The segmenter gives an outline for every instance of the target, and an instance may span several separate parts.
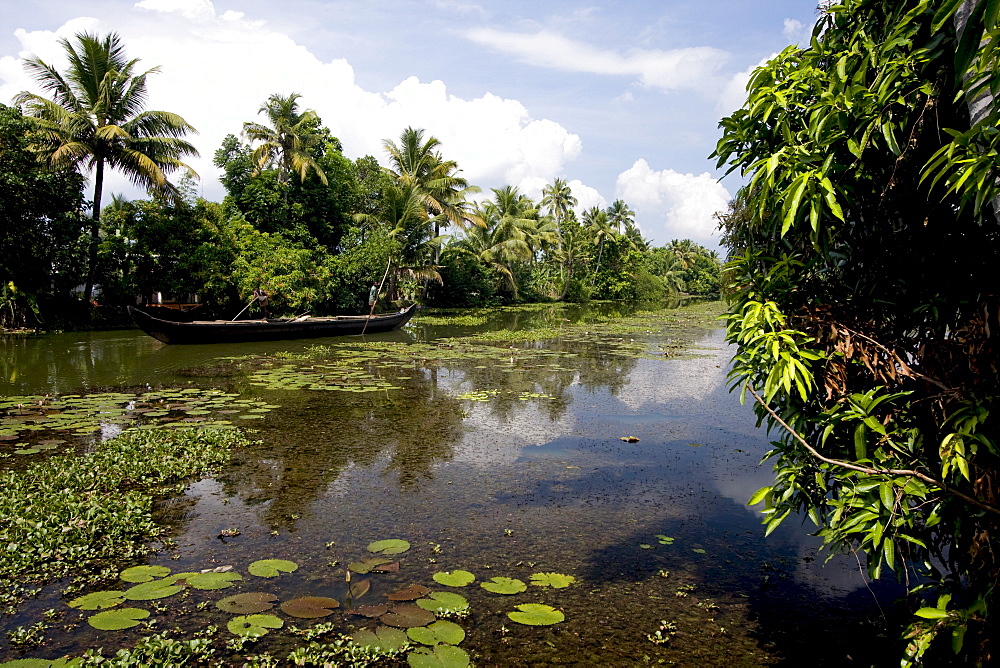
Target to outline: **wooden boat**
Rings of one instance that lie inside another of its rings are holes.
[[[401,328],[413,315],[418,305],[414,304],[396,313],[368,316],[304,317],[285,319],[250,320],[228,321],[220,320],[183,322],[160,319],[130,305],[128,310],[135,324],[151,337],[168,344],[189,344],[230,343],[347,335],[384,332]]]

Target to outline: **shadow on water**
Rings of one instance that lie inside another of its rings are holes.
[[[371,600],[414,581],[430,585],[437,570],[468,569],[481,581],[497,576],[527,579],[538,571],[573,574],[578,584],[557,591],[533,586],[517,597],[501,597],[474,586],[463,589],[474,611],[462,624],[480,665],[733,665],[877,665],[896,655],[895,638],[878,635],[897,589],[890,582],[865,585],[852,558],[837,557],[823,568],[817,540],[790,523],[765,539],[757,512],[743,505],[754,490],[770,482],[770,468],[757,465],[768,445],[753,416],[724,386],[729,353],[719,330],[653,331],[604,327],[618,307],[600,305],[577,308],[536,307],[481,314],[464,312],[469,324],[449,327],[429,312],[405,332],[373,337],[232,347],[161,347],[145,337],[120,334],[64,335],[27,345],[1,366],[8,392],[71,392],[81,387],[171,385],[222,387],[279,407],[254,423],[253,444],[215,478],[197,482],[180,498],[160,503],[158,515],[173,526],[176,545],[149,560],[177,571],[232,564],[238,572],[258,558],[294,559],[300,570],[274,584],[282,594],[344,595],[344,564],[365,555],[370,540],[403,537],[414,546],[402,559],[401,573],[372,576]],[[480,331],[561,328],[580,319],[594,327],[567,329],[555,340],[506,344],[449,338]],[[511,623],[504,613],[524,601],[551,604],[565,611],[566,622],[536,629]],[[46,650],[72,652],[99,642],[106,647],[133,642],[83,631],[52,636]],[[18,618],[0,623],[5,630],[60,602],[58,588],[50,588]],[[312,389],[289,389],[274,382],[273,370],[308,380]],[[206,613],[169,621],[194,628],[219,621]],[[676,356],[676,340],[696,340],[687,357]],[[45,352],[72,343],[64,358],[48,361]],[[273,649],[287,651],[293,639],[277,637]],[[660,627],[663,643],[649,637]]]

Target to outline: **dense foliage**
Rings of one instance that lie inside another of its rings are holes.
[[[35,57],[24,62],[51,98],[23,92],[17,100],[25,117],[14,108],[2,110],[0,209],[5,217],[0,262],[0,326],[52,324],[83,326],[126,320],[124,306],[163,300],[206,303],[218,315],[233,316],[246,305],[256,287],[269,291],[274,314],[357,312],[367,310],[368,286],[384,282],[380,303],[416,300],[439,306],[483,306],[532,301],[605,299],[654,300],[685,293],[707,295],[718,293],[721,262],[716,254],[685,239],[657,249],[643,238],[625,201],[579,213],[567,181],[556,178],[537,203],[510,185],[485,196],[462,176],[458,163],[443,156],[441,142],[421,128],[405,128],[397,140],[384,139],[386,168],[370,155],[351,161],[314,110],[300,108],[299,94],[273,94],[261,104],[258,120],[244,123],[241,132],[226,137],[214,157],[227,193],[221,204],[198,198],[193,173],[174,185],[165,179],[194,149],[181,138],[194,129],[173,113],[144,110],[146,77],[157,69],[139,72],[137,60],[127,60],[120,38],[82,33],[62,43],[71,64],[64,74]],[[151,200],[102,202],[103,168],[118,168],[149,189]],[[90,221],[83,222],[82,179],[74,170],[95,176]],[[88,313],[93,285],[96,310]]]
[[[988,98],[1000,88],[997,52],[999,3],[946,0],[846,0],[825,9],[806,48],[790,47],[752,74],[746,106],[724,120],[717,156],[750,177],[723,223],[733,260],[727,268],[734,298],[727,336],[739,346],[732,375],[735,385],[758,400],[758,415],[783,434],[769,455],[775,462],[776,483],[757,492],[751,502],[764,501],[768,532],[793,513],[807,513],[830,548],[863,553],[872,578],[893,569],[923,603],[907,631],[904,663],[988,662],[998,655],[997,584],[1000,573],[999,452],[997,422],[1000,298],[995,260],[1000,252],[1000,233],[994,199],[1000,190],[999,110]]]

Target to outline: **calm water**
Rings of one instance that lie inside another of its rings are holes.
[[[719,328],[689,331],[693,355],[675,355],[678,333],[611,334],[599,331],[517,346],[454,342],[430,347],[443,338],[497,328],[551,327],[601,314],[598,310],[553,308],[491,315],[485,324],[445,329],[424,314],[402,332],[358,338],[216,346],[167,347],[136,331],[68,334],[2,341],[1,395],[62,394],[101,389],[194,386],[234,390],[282,407],[253,422],[259,441],[218,477],[195,483],[183,498],[163,504],[160,517],[175,526],[176,547],[162,550],[149,561],[181,572],[232,564],[238,572],[258,558],[282,557],[299,563],[299,570],[266,585],[282,598],[303,594],[345,597],[344,564],[366,556],[365,545],[383,538],[406,538],[414,547],[402,557],[400,573],[372,575],[368,603],[413,582],[444,590],[430,579],[435,571],[470,570],[481,581],[497,576],[528,580],[533,572],[570,573],[578,582],[565,590],[534,588],[512,597],[488,593],[475,585],[453,590],[469,598],[472,614],[458,621],[469,635],[463,645],[481,665],[735,665],[880,663],[895,652],[874,630],[894,593],[886,584],[866,585],[852,556],[826,563],[816,541],[791,522],[764,540],[757,513],[743,505],[752,492],[770,481],[770,466],[757,466],[768,444],[751,411],[726,390],[725,373],[730,353]],[[88,646],[128,646],[139,635],[101,633],[84,626],[69,632],[51,631],[47,645],[26,655],[52,657]],[[504,613],[531,601],[563,609],[567,621],[550,627],[525,627],[508,621]],[[0,632],[35,620],[41,610],[65,605],[51,587],[14,619],[0,620]],[[276,389],[272,370],[284,368],[335,389]],[[392,390],[347,392],[337,366],[364,371],[363,383],[383,383]],[[163,621],[191,628],[210,623],[225,626],[226,614],[211,611]],[[285,653],[295,640],[275,632],[257,650]],[[276,358],[280,352],[302,352],[319,343],[331,346],[306,362]],[[648,640],[664,619],[675,624],[676,633],[666,645]],[[337,616],[346,631],[363,626],[363,618]],[[830,634],[855,638],[851,645],[830,643]],[[20,657],[0,641],[0,659]]]

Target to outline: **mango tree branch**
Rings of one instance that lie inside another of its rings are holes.
[[[783,420],[762,398],[751,386],[746,385],[747,390],[752,394],[757,402],[770,414],[772,418],[786,430],[812,455],[819,460],[832,465],[868,474],[879,475],[913,477],[938,487],[943,491],[959,498],[970,504],[996,515],[1000,515],[1000,509],[971,497],[939,480],[916,470],[898,469],[879,469],[857,465],[847,462],[826,457],[813,447],[794,429]]]

